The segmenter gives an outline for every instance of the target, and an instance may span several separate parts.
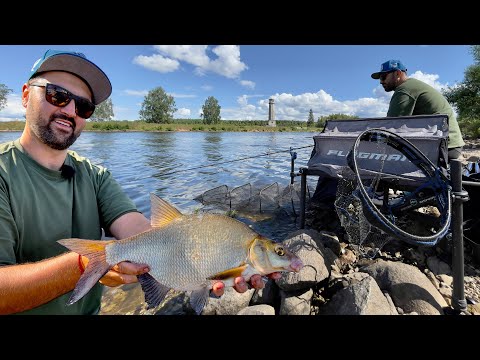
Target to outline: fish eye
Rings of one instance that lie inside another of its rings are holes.
[[[280,256],[284,256],[285,254],[285,249],[281,246],[277,246],[275,249],[276,254]]]

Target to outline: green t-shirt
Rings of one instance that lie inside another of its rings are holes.
[[[0,265],[11,265],[37,261],[56,256],[69,250],[55,241],[65,238],[102,239],[102,228],[107,231],[113,221],[125,213],[138,211],[135,205],[127,196],[106,168],[93,164],[87,159],[70,150],[64,164],[71,166],[75,169],[74,177],[67,179],[61,176],[61,172],[48,169],[39,164],[25,153],[18,139],[0,145]],[[71,293],[65,294],[43,305],[19,314],[95,314],[99,312],[103,286],[98,282],[87,295],[73,305],[66,305]]]
[[[444,96],[438,91],[429,85],[423,82],[413,78],[409,78],[396,88],[390,102],[387,117],[407,116],[414,115],[445,114],[449,116],[449,137],[448,148],[460,147],[465,145],[460,130],[455,114],[452,108]]]

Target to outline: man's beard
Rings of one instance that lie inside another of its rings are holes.
[[[50,147],[57,150],[64,150],[70,147],[76,140],[80,134],[75,134],[75,122],[73,119],[60,114],[61,115],[52,115],[46,124],[40,123],[31,124],[31,128],[35,135],[44,143]],[[54,120],[59,118],[71,123],[73,131],[67,138],[61,138],[57,136],[51,126]]]
[[[386,85],[382,85],[385,91],[385,92],[389,92],[394,90],[395,89],[394,86],[385,84]]]

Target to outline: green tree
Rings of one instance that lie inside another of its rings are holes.
[[[0,84],[0,112],[6,106],[7,102],[7,98],[8,94],[12,92],[13,90],[9,88],[5,85],[4,84]]]
[[[318,118],[318,120],[316,124],[316,127],[323,128],[325,125],[326,121],[330,120],[349,119],[357,119],[360,117],[353,115],[349,115],[341,113],[336,113],[325,116],[322,116]]]
[[[307,123],[307,127],[313,126],[314,124],[314,118],[313,111],[314,110],[310,109],[308,118]]]
[[[455,107],[457,111],[459,123],[462,120],[480,119],[480,45],[471,45],[470,51],[474,59],[474,64],[467,67],[464,73],[464,80],[457,85],[443,90],[443,95],[446,97],[447,101]]]
[[[143,102],[141,106],[141,110],[139,111],[140,119],[144,120],[148,123],[171,123],[173,120],[173,115],[177,110],[173,96],[167,94],[162,87],[158,87],[148,92],[148,93],[145,97]]]
[[[113,108],[113,104],[111,98],[108,98],[108,99],[97,105],[95,109],[94,113],[90,119],[90,121],[94,122],[98,122],[112,120],[114,116]]]
[[[212,96],[209,96],[202,107],[202,112],[201,116],[203,119],[203,123],[206,124],[216,124],[220,123],[221,118],[220,115],[220,110],[221,108],[216,98]]]

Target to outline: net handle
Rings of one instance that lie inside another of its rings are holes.
[[[375,128],[371,128],[366,130],[359,134],[347,156],[347,164],[354,173],[357,183],[359,197],[361,201],[363,210],[366,215],[367,220],[373,225],[387,233],[403,241],[410,243],[429,245],[434,245],[448,233],[451,220],[451,187],[448,185],[449,181],[439,168],[432,163],[416,146],[409,141],[395,133],[383,129]],[[369,141],[379,141],[380,139],[403,154],[423,172],[428,179],[432,180],[432,184],[445,188],[442,183],[447,182],[446,190],[447,194],[445,200],[438,192],[436,195],[439,205],[444,202],[443,208],[447,210],[446,219],[443,226],[434,234],[430,236],[420,236],[408,233],[398,227],[385,217],[373,203],[364,187],[359,174],[357,161],[355,155],[357,151],[360,141],[364,140]]]

